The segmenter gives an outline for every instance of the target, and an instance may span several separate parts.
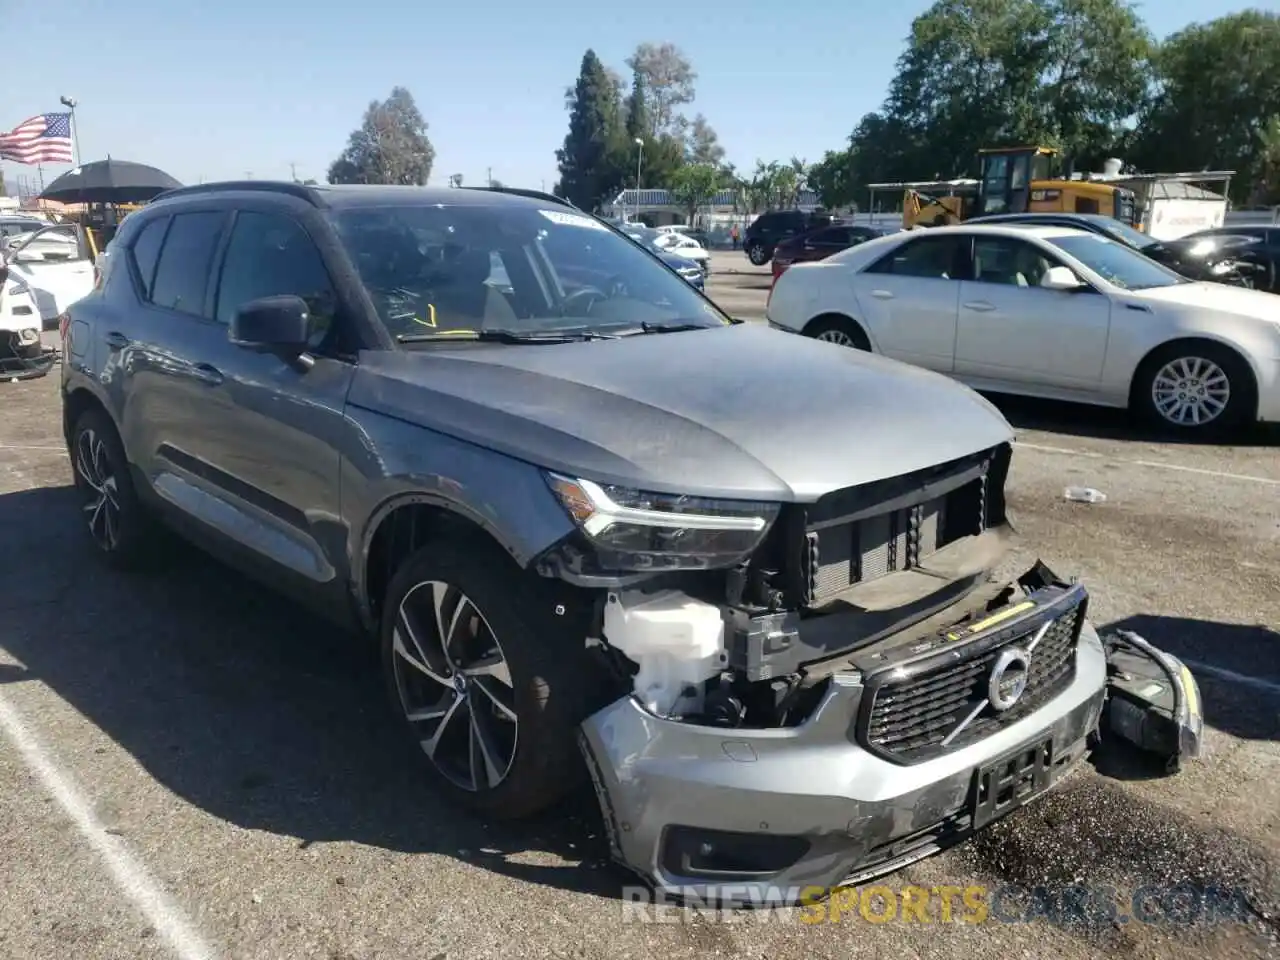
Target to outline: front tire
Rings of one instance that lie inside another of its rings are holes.
[[[871,348],[865,333],[855,322],[847,318],[833,316],[820,318],[809,325],[805,330],[805,334],[814,339],[842,346],[869,352]]]
[[[71,455],[75,486],[82,502],[82,515],[90,541],[98,555],[112,566],[123,569],[139,568],[151,554],[155,532],[152,521],[138,498],[127,458],[116,427],[104,411],[92,408],[83,412],[76,421],[72,431]]]
[[[754,242],[747,247],[747,254],[750,262],[756,266],[762,266],[768,263],[771,258],[771,254],[761,242]]]
[[[542,588],[500,552],[477,538],[462,545],[428,545],[404,563],[390,583],[382,617],[381,634],[384,673],[392,703],[426,758],[427,773],[451,800],[474,812],[502,819],[521,819],[547,809],[579,783],[584,770],[576,739],[576,728],[589,713],[588,702],[603,689],[588,660],[584,642],[553,613],[564,608],[542,598]]]
[[[1150,424],[1164,431],[1197,436],[1218,436],[1240,427],[1252,411],[1256,391],[1253,376],[1246,362],[1231,349],[1215,343],[1190,342],[1169,344],[1157,350],[1145,361],[1136,375],[1131,403],[1137,413]]]

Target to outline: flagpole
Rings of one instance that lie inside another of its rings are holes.
[[[70,113],[69,121],[75,158],[77,167],[80,167],[80,145],[79,141],[75,110],[78,104],[74,98],[64,96],[60,98],[61,104],[67,107]]]

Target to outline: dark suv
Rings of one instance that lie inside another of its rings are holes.
[[[745,899],[836,883],[856,871],[885,872],[936,850],[937,822],[980,826],[1005,809],[974,799],[974,777],[1000,777],[1012,754],[1036,756],[1035,785],[999,804],[1020,805],[1072,768],[1100,721],[1106,653],[1085,616],[1085,589],[1036,568],[1016,582],[991,579],[1013,538],[1003,505],[1013,432],[990,403],[946,376],[731,319],[643,247],[557,198],[500,191],[250,182],[179,188],[129,216],[102,258],[99,286],[62,322],[64,428],[90,543],[108,562],[145,564],[161,522],[380,644],[390,701],[441,789],[477,812],[515,818],[548,808],[577,783],[595,782],[613,855],[665,889],[701,896],[727,882]]]
[[[835,222],[835,216],[821,212],[807,212],[799,210],[768,211],[758,217],[748,226],[744,236],[743,248],[751,263],[759,267],[770,261],[777,246],[784,241]]]

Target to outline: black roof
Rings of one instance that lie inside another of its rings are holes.
[[[333,209],[394,204],[455,205],[461,203],[484,206],[512,205],[544,206],[548,203],[572,207],[568,201],[543,192],[503,187],[466,187],[462,188],[388,185],[309,185],[289,181],[246,180],[214,182],[177,188],[158,195],[152,202],[157,203],[173,199],[202,196],[214,193],[278,193],[302,199],[317,207]]]

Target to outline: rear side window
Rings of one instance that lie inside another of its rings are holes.
[[[869,268],[868,272],[934,279],[959,279],[959,255],[966,241],[950,237],[925,237],[909,241],[896,248]]]
[[[154,278],[151,300],[157,306],[197,316],[204,316],[205,296],[214,252],[218,242],[225,215],[221,211],[176,214],[164,241]]]
[[[130,248],[130,255],[142,288],[144,299],[149,299],[162,244],[169,221],[169,217],[159,217],[145,224],[139,232]]]

